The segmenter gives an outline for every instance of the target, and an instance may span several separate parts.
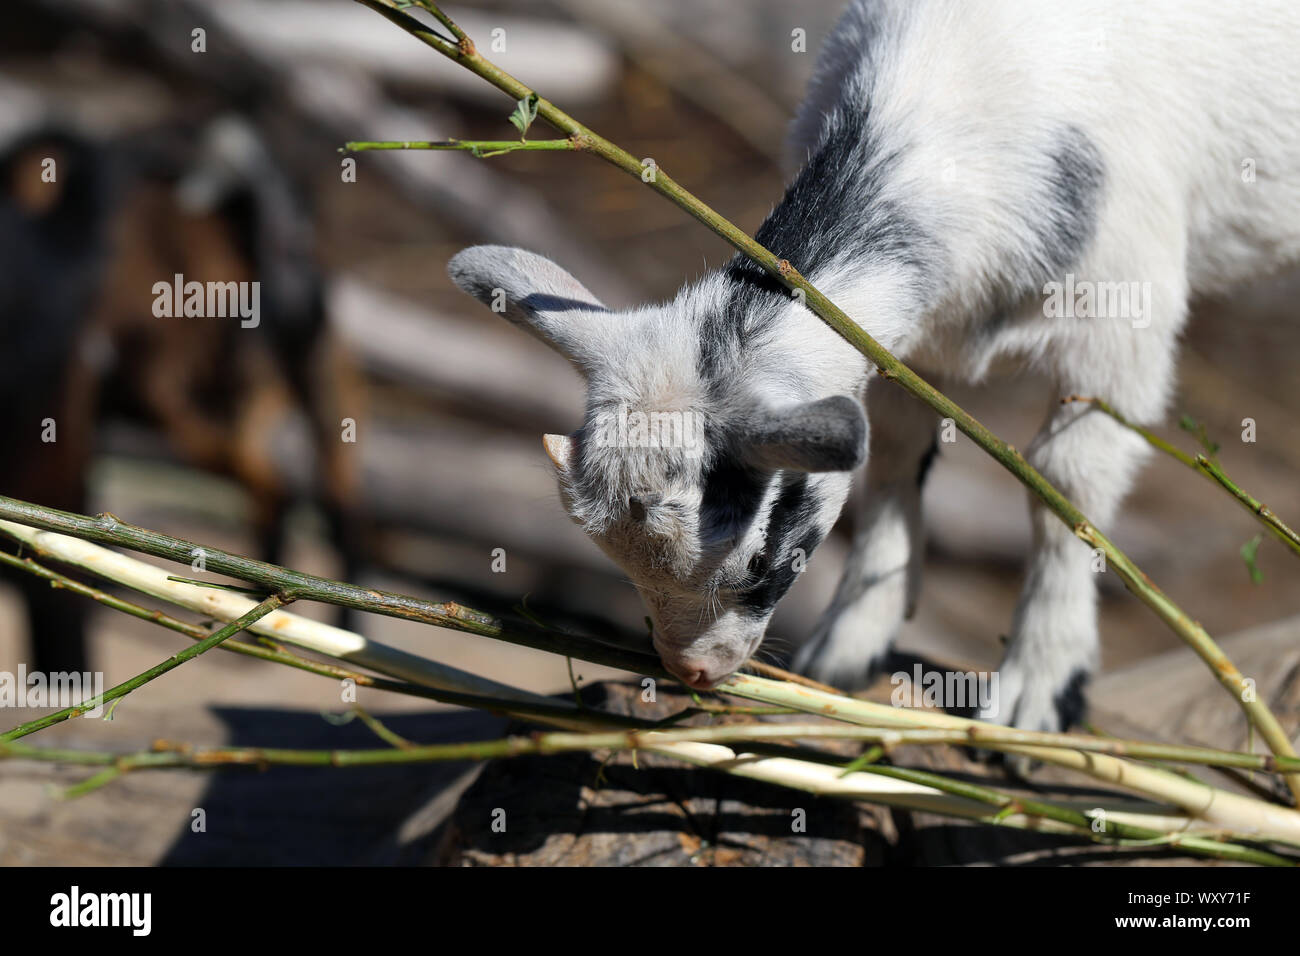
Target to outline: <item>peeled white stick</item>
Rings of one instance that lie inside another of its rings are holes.
[[[569,702],[541,695],[507,685],[373,641],[355,633],[278,609],[248,628],[252,632],[424,686],[438,689],[553,706],[572,706]],[[169,571],[74,537],[0,520],[0,530],[42,553],[173,604],[226,622],[236,620],[255,606],[258,602],[236,592],[169,580]]]
[[[1163,769],[1114,756],[1055,747],[999,744],[999,750],[1066,767],[1104,781],[1136,791],[1149,799],[1173,805],[1188,815],[1236,833],[1300,846],[1300,812],[1217,788]],[[871,726],[967,728],[981,723],[931,710],[900,708],[826,693],[814,688],[778,682],[752,675],[735,674],[720,687],[723,692],[792,708],[820,716]]]
[[[926,785],[861,771],[844,774],[840,768],[791,758],[769,757],[734,751],[730,746],[704,742],[676,742],[654,743],[654,733],[644,734],[645,745],[639,749],[656,752],[682,761],[740,776],[802,790],[821,796],[868,801],[873,803],[976,820],[986,820],[998,811],[988,804],[941,791]],[[1114,823],[1150,829],[1178,837],[1221,832],[1222,828],[1178,814],[1176,810],[1155,805],[1149,809],[1131,804],[1126,808],[1105,807],[1103,819]],[[999,817],[999,825],[1048,832],[1078,834],[1081,829],[1062,822],[1017,812]],[[1098,808],[1093,804],[1057,804],[1093,814]]]
[[[644,749],[700,766],[723,770],[734,775],[809,791],[817,795],[866,800],[909,809],[976,818],[989,816],[997,810],[986,804],[944,792],[928,786],[885,776],[857,771],[844,775],[842,768],[784,757],[768,757],[737,751],[726,745],[692,741],[654,743],[654,733],[646,733]]]

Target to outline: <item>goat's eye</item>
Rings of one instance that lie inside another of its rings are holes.
[[[765,553],[759,552],[752,556],[749,560],[747,567],[748,572],[753,578],[761,577],[767,568],[767,559]]]

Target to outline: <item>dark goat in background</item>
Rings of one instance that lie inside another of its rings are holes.
[[[363,548],[358,513],[359,477],[354,445],[341,442],[341,420],[361,417],[360,380],[328,328],[322,278],[312,254],[312,227],[303,203],[250,125],[224,117],[193,137],[173,129],[132,137],[130,145],[97,145],[69,133],[30,133],[6,150],[0,164],[0,249],[11,264],[0,280],[0,322],[4,346],[0,399],[9,412],[0,425],[0,492],[76,512],[87,510],[86,478],[99,422],[121,415],[159,430],[173,454],[187,464],[236,479],[250,494],[252,526],[264,558],[282,559],[286,516],[295,494],[272,452],[286,437],[288,416],[298,409],[306,421],[317,460],[317,493],[347,578],[356,578]],[[30,617],[35,670],[86,670],[81,603],[19,574]],[[177,273],[187,281],[260,282],[259,323],[246,329],[236,317],[156,317],[154,283],[171,281]],[[40,181],[43,159],[55,158],[57,182]],[[54,419],[57,441],[41,440],[45,420]]]
[[[0,484],[5,494],[67,510],[82,510],[86,499],[86,466],[92,439],[95,386],[85,351],[77,347],[90,320],[105,267],[112,173],[106,152],[84,139],[62,131],[38,130],[23,135],[0,156],[0,366]],[[14,581],[25,597],[34,643],[32,662],[36,670],[86,670],[83,630],[84,604],[26,574],[14,574]],[[43,181],[47,160],[53,160],[54,182]]]

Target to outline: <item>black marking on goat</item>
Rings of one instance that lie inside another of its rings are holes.
[[[869,123],[868,111],[857,106],[842,109],[832,117],[821,145],[790,186],[781,202],[769,215],[756,234],[756,239],[775,254],[788,258],[801,273],[810,277],[845,257],[865,263],[885,259],[907,263],[926,271],[933,259],[924,254],[928,241],[925,231],[894,201],[882,199],[882,192],[898,161],[898,153],[884,153]],[[726,273],[742,296],[749,287],[789,295],[776,279],[745,258],[737,257],[727,266]]]
[[[816,282],[818,273],[838,269],[866,269],[885,261],[909,267],[918,276],[918,293],[923,299],[941,271],[942,251],[936,240],[898,203],[881,195],[900,157],[897,152],[884,153],[869,122],[869,110],[860,103],[845,103],[828,120],[820,145],[756,233],[756,240],[776,255],[786,257],[805,276]],[[748,258],[738,254],[723,270],[730,294],[719,312],[701,317],[701,344],[698,366],[702,379],[714,380],[725,375],[727,359],[737,354],[749,341],[768,332],[789,292],[778,280]]]
[[[538,292],[530,294],[519,299],[518,303],[521,308],[533,313],[576,311],[609,312],[607,307],[587,301]]]
[[[703,493],[700,508],[701,535],[709,539],[722,539],[741,533],[754,518],[770,478],[728,456],[715,461],[703,478]]]
[[[1053,704],[1058,718],[1058,731],[1064,732],[1081,722],[1086,712],[1086,687],[1091,676],[1084,669],[1075,669],[1064,686],[1054,695]]]
[[[1095,236],[1106,179],[1104,162],[1099,148],[1083,130],[1075,126],[1066,126],[1062,131],[1047,156],[1049,171],[1041,185],[1044,204],[1025,225],[1036,240],[1029,253],[1023,253],[1008,260],[999,279],[992,283],[992,296],[987,316],[976,332],[977,339],[990,340],[1003,331],[1026,302],[1042,300],[1045,283],[1063,280],[1065,273],[1077,266]]]
[[[1099,148],[1083,130],[1073,125],[1062,130],[1047,156],[1047,174],[1041,185],[1044,204],[1026,225],[1036,240],[1029,254],[1009,263],[995,294],[991,313],[981,332],[982,337],[992,337],[1010,321],[1011,315],[1024,300],[1041,298],[1045,283],[1058,280],[1079,263],[1095,235],[1105,181],[1105,167]]]
[[[1045,220],[1034,224],[1042,249],[1041,256],[1049,276],[1056,275],[1078,262],[1095,234],[1099,208],[1105,177],[1104,163],[1099,148],[1083,130],[1075,126],[1069,126],[1062,133],[1050,156],[1052,168],[1047,181],[1052,212]]]
[[[916,477],[916,483],[918,488],[923,487],[931,469],[934,461],[939,452],[938,441],[935,437],[921,458]]]
[[[760,579],[736,596],[736,603],[741,608],[760,615],[770,612],[789,589],[798,575],[791,557],[795,548],[803,549],[805,561],[821,541],[815,526],[818,503],[816,496],[809,491],[807,475],[799,474],[794,478],[786,480],[770,512],[766,532],[764,552],[768,557],[767,569]]]

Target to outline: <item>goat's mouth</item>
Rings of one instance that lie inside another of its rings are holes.
[[[712,690],[733,675],[747,663],[761,642],[764,635],[760,635],[745,642],[743,651],[736,653],[720,653],[716,645],[703,653],[694,651],[690,648],[656,648],[665,667],[670,673],[688,687],[698,691]]]
[[[710,691],[731,676],[736,669],[712,671],[705,667],[699,666],[690,661],[683,663],[676,664],[665,661],[665,668],[675,677],[689,688],[699,691]]]

